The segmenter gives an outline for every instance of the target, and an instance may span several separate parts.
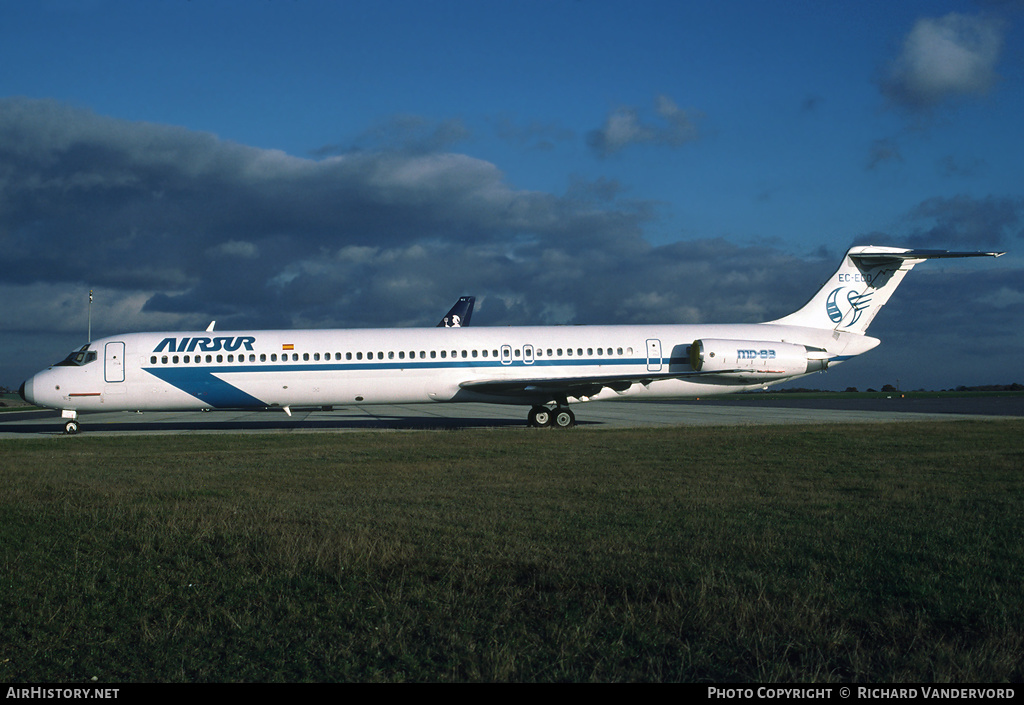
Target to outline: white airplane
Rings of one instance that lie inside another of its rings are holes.
[[[755,389],[817,372],[873,349],[881,342],[864,332],[904,277],[915,265],[932,258],[998,256],[1002,252],[953,252],[862,246],[848,250],[839,268],[808,303],[794,313],[774,321],[752,324],[487,327],[208,332],[159,332],[116,335],[90,343],[24,382],[19,394],[31,404],[61,410],[67,434],[79,432],[78,412],[125,410],[199,410],[279,407],[290,415],[291,407],[446,402],[484,402],[531,406],[527,421],[532,427],[572,427],[576,420],[569,403],[624,398],[673,398],[716,395]]]

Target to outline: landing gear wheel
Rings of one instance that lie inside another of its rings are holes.
[[[540,406],[535,406],[530,410],[528,417],[529,426],[536,428],[543,428],[551,425],[552,421],[552,411],[546,407]]]
[[[65,434],[72,435],[77,434],[80,429],[79,424],[77,420],[68,420],[65,424],[64,428],[65,430]]]
[[[575,414],[568,408],[562,407],[564,408],[557,408],[553,414],[553,425],[557,428],[569,428],[575,425]]]

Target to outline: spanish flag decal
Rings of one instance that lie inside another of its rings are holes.
[[[283,344],[282,346],[282,350],[294,350],[294,345],[292,344]]]

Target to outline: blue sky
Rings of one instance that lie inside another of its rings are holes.
[[[0,287],[9,313],[0,320],[0,384],[10,386],[83,342],[87,291],[95,289],[94,337],[130,330],[201,327],[216,317],[219,327],[430,325],[461,293],[479,296],[473,324],[681,322],[749,322],[781,316],[807,300],[851,243],[1009,251],[998,261],[931,262],[917,268],[870,330],[884,345],[864,358],[805,382],[829,388],[881,386],[898,378],[905,388],[1020,382],[1024,205],[1024,67],[1021,2],[501,2],[321,2],[290,0],[114,2],[107,0],[0,2]],[[969,361],[950,350],[970,348]]]

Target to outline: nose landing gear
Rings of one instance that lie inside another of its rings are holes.
[[[80,425],[77,418],[77,411],[73,410],[62,410],[62,416],[65,420],[64,429],[65,434],[72,435],[79,433],[80,429]]]

